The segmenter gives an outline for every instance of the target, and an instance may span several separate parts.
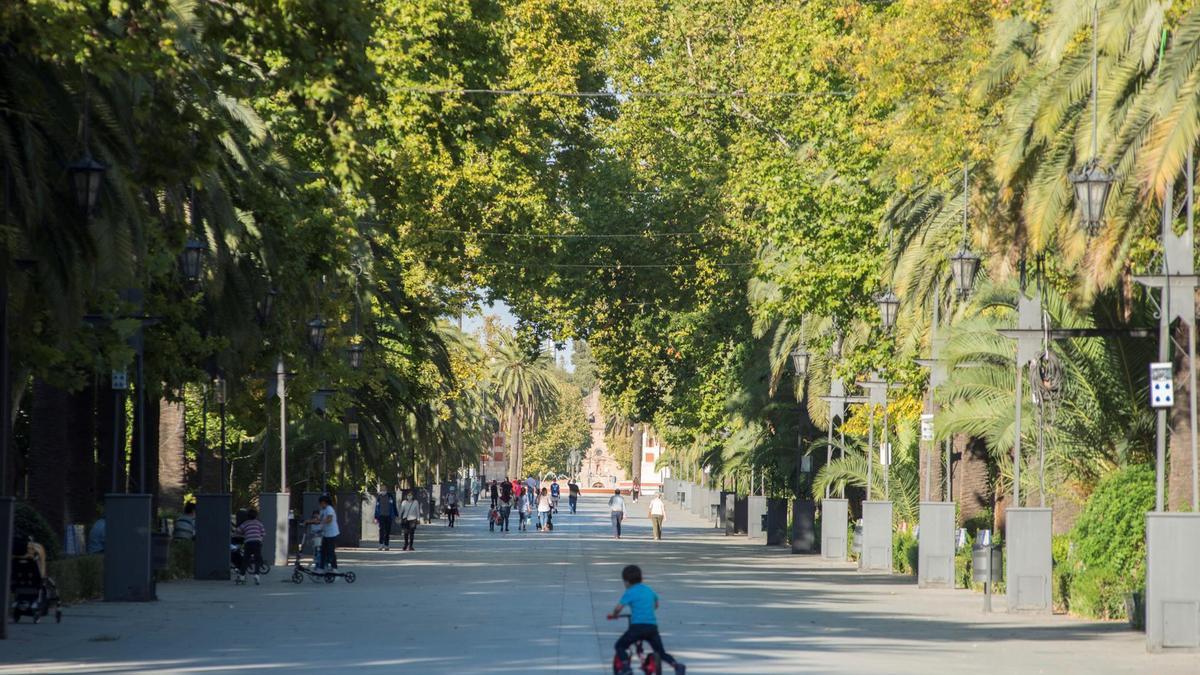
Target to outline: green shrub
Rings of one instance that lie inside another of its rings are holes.
[[[1070,539],[1068,535],[1059,535],[1052,538],[1052,602],[1056,611],[1067,612],[1070,608],[1070,590],[1075,571],[1073,562],[1070,555],[1071,549]]]
[[[1124,594],[1142,588],[1145,574],[1145,514],[1153,508],[1155,501],[1155,476],[1152,468],[1143,464],[1121,468],[1101,481],[1087,503],[1070,537],[1075,549],[1068,562],[1066,597],[1071,612],[1096,618],[1124,618]]]
[[[103,594],[103,582],[104,570],[102,553],[61,559],[50,562],[48,566],[48,574],[54,580],[61,598],[65,604],[100,598]]]
[[[168,581],[182,579],[191,579],[194,575],[194,542],[190,540],[171,540],[167,569],[157,571],[157,579],[161,581]]]
[[[897,532],[893,539],[893,559],[895,570],[898,574],[916,575],[918,570],[918,541],[910,532]]]
[[[51,561],[59,559],[62,553],[60,533],[56,533],[43,516],[27,502],[17,501],[14,517],[15,534],[31,536],[46,549],[47,558]]]
[[[994,516],[991,507],[981,511],[974,516],[964,521],[963,526],[967,531],[970,536],[974,537],[980,529],[992,530],[994,523]]]

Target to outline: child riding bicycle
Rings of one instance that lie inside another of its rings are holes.
[[[628,655],[629,647],[636,642],[647,642],[663,662],[673,665],[676,675],[684,675],[687,666],[678,662],[666,652],[658,631],[655,613],[658,607],[658,596],[652,589],[643,583],[642,571],[635,565],[628,565],[622,571],[622,577],[626,590],[613,610],[607,618],[611,620],[618,618],[625,607],[630,609],[630,624],[628,629],[615,644],[614,672],[629,672]]]

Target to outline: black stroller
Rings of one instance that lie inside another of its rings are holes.
[[[18,537],[13,539],[13,551],[11,581],[11,591],[12,595],[11,614],[14,622],[19,622],[22,616],[30,616],[36,624],[54,608],[55,622],[61,622],[62,614],[60,601],[56,586],[53,580],[43,573],[45,562],[45,553],[41,546],[37,545],[28,537]]]

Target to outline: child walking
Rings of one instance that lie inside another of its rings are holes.
[[[628,629],[615,644],[614,672],[630,672],[630,665],[628,661],[628,648],[639,640],[648,643],[663,662],[673,665],[676,675],[684,675],[687,666],[676,661],[665,649],[657,628],[656,613],[658,606],[658,595],[644,583],[641,569],[635,565],[628,565],[622,571],[622,577],[626,590],[613,610],[607,618],[614,621],[626,606],[630,609],[630,624]]]

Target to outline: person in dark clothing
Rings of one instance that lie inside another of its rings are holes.
[[[509,531],[509,521],[513,504],[513,497],[511,484],[507,480],[500,485],[499,496],[499,507],[501,531],[505,532]]]
[[[499,489],[496,480],[492,480],[490,486],[490,492],[491,508],[496,510],[499,497]]]
[[[580,494],[580,489],[578,484],[573,479],[568,483],[569,499],[569,507],[571,513],[576,513],[577,505]]]
[[[374,517],[379,527],[379,550],[390,551],[390,537],[393,524],[395,520],[399,515],[398,507],[394,492],[389,491],[380,493],[375,506]]]

